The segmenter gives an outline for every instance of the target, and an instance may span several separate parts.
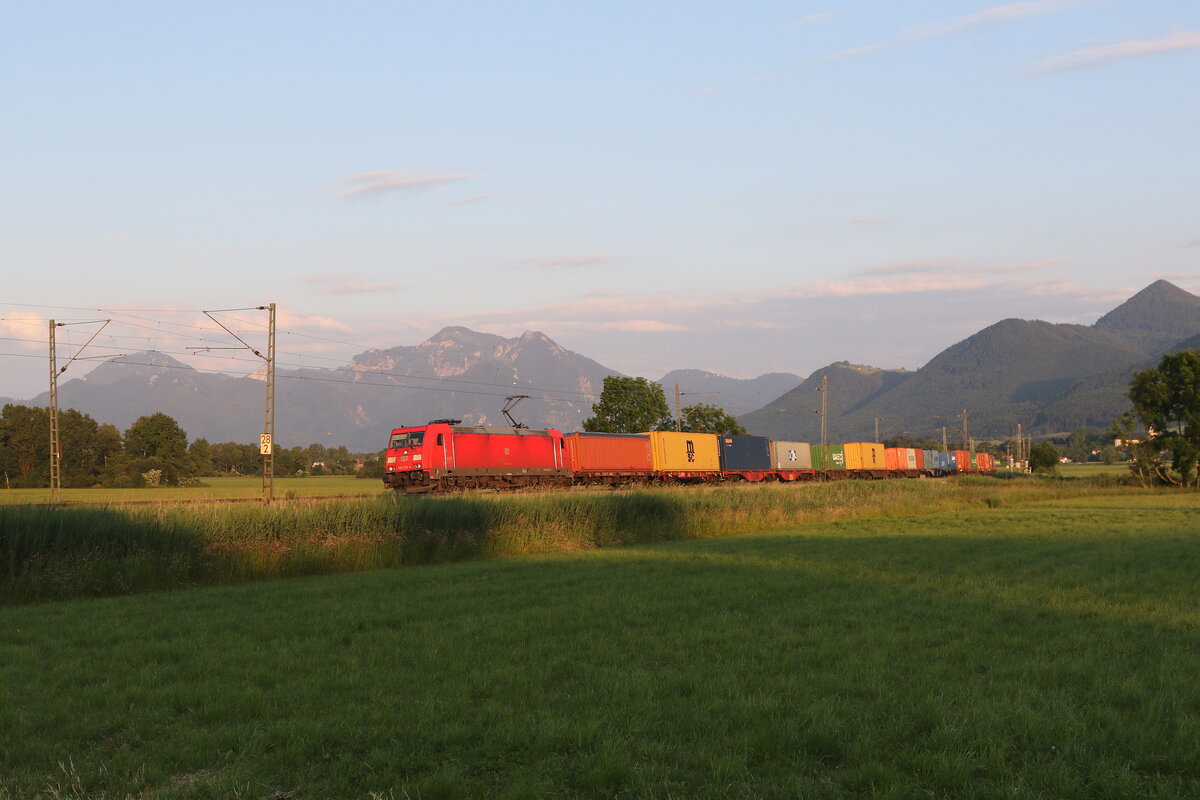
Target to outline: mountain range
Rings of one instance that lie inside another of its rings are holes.
[[[1014,434],[1017,422],[1033,433],[1065,432],[1081,427],[1104,427],[1131,406],[1125,395],[1132,372],[1154,366],[1162,353],[1200,344],[1200,298],[1162,279],[1150,285],[1090,326],[1015,319],[1003,320],[944,350],[915,372],[899,372],[845,364],[830,365],[759,410],[739,417],[747,429],[772,437],[814,440],[820,436],[820,417],[811,411],[819,402],[820,378],[828,376],[830,403],[827,434],[831,442],[873,436],[876,418],[880,420],[881,439],[906,432],[919,436],[941,436],[941,427],[949,428],[951,441],[961,437],[963,411],[967,411],[968,431],[978,437],[1005,437]]]
[[[752,379],[735,379],[699,370],[677,369],[660,378],[670,405],[678,383],[684,405],[707,402],[738,416],[750,432],[782,439],[819,440],[822,379],[827,379],[827,435],[831,441],[872,438],[877,419],[882,438],[906,432],[921,436],[940,435],[941,426],[960,432],[965,409],[972,435],[982,438],[1010,436],[1019,421],[1027,431],[1045,433],[1104,426],[1129,407],[1124,392],[1133,371],[1154,365],[1162,353],[1200,345],[1200,298],[1160,279],[1088,326],[1005,319],[945,349],[917,371],[907,371],[837,362],[804,377],[775,372]],[[319,443],[369,451],[379,449],[390,428],[453,416],[471,424],[508,424],[501,412],[508,396],[529,396],[511,411],[514,418],[531,426],[577,430],[599,396],[604,378],[618,373],[531,330],[514,339],[449,326],[418,345],[367,350],[337,369],[277,369],[275,437],[283,447]],[[176,418],[192,439],[253,442],[263,428],[265,408],[264,376],[234,377],[203,366],[203,356],[188,354],[188,364],[168,353],[144,352],[103,363],[87,375],[59,386],[59,407],[72,407],[124,429],[140,416],[162,411]],[[45,393],[29,402],[45,405]]]

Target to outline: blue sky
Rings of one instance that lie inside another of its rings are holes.
[[[0,85],[6,111],[1,162],[0,396],[31,397],[45,385],[45,319],[120,318],[95,342],[101,353],[150,345],[178,352],[209,323],[195,311],[277,302],[289,351],[334,365],[366,346],[412,345],[449,323],[510,336],[532,328],[619,371],[656,378],[671,368],[694,367],[746,378],[769,371],[809,372],[836,359],[913,369],[958,339],[1008,316],[1088,323],[1158,277],[1200,292],[1200,103],[1200,3],[1123,0],[1039,0],[1003,2],[623,3],[28,3],[7,8]],[[86,339],[87,325],[63,330],[69,347]]]

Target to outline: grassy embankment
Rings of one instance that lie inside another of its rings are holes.
[[[252,477],[215,477],[202,479],[199,485],[184,487],[167,486],[130,489],[88,488],[62,490],[62,501],[69,505],[83,504],[94,505],[129,503],[196,502],[219,500],[254,500],[262,497],[262,478]],[[381,480],[361,479],[348,476],[319,476],[306,478],[276,477],[273,482],[275,498],[346,497],[378,496],[386,492]],[[0,490],[0,505],[47,504],[51,494],[48,488]]]
[[[761,797],[1176,798],[1200,796],[1200,683],[1194,679],[1200,644],[1200,516],[1192,493],[1085,492],[1020,506],[1019,484],[1008,497],[969,483],[945,487],[945,513],[912,517],[900,500],[912,484],[819,487],[827,504],[848,499],[840,491],[863,492],[849,519],[792,527],[767,534],[238,585],[152,595],[0,609],[0,798],[145,798]],[[865,518],[888,501],[896,514]]]
[[[128,593],[252,579],[350,571],[453,560],[575,550],[724,535],[817,521],[911,515],[1076,495],[1103,490],[1088,482],[963,477],[945,481],[847,481],[830,484],[558,492],[534,494],[382,498],[355,501],[295,500],[269,505],[204,503],[62,508],[0,507],[0,603]]]

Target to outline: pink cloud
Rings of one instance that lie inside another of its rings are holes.
[[[1098,65],[1112,61],[1141,56],[1200,48],[1200,31],[1182,31],[1153,39],[1127,40],[1097,47],[1077,50],[1070,53],[1045,60],[1034,65],[1029,74],[1040,75],[1079,69]]]
[[[344,200],[374,196],[400,191],[410,191],[425,188],[431,188],[450,183],[477,177],[476,173],[453,173],[429,175],[416,175],[401,169],[392,169],[360,173],[344,176],[334,181],[335,185],[350,185],[351,187],[339,193],[335,199]]]

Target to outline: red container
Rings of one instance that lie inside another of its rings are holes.
[[[954,453],[956,457],[957,467],[957,472],[970,472],[972,469],[971,453],[967,450],[955,450]]]
[[[885,448],[885,462],[887,471],[897,471],[903,469],[902,463],[903,459],[903,448]]]
[[[649,435],[640,434],[573,433],[564,436],[570,469],[577,475],[628,475],[652,472],[652,455]]]
[[[924,451],[921,449],[914,449],[915,455],[916,469],[921,470],[925,469]]]

